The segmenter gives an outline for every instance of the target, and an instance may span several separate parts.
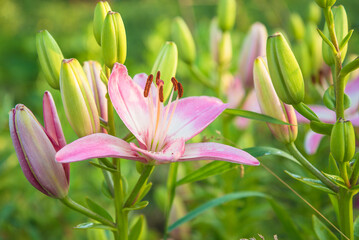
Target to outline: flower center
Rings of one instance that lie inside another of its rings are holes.
[[[171,79],[173,86],[166,108],[164,106],[164,98],[163,91],[164,81],[160,79],[160,71],[158,71],[156,75],[155,83],[156,87],[155,91],[151,91],[151,88],[153,80],[153,76],[152,74],[148,76],[144,91],[144,97],[147,98],[150,115],[150,121],[148,131],[148,136],[146,140],[147,150],[155,152],[161,151],[165,145],[166,141],[167,133],[173,117],[178,101],[183,95],[183,89],[182,84],[173,77]],[[177,92],[177,96],[173,102],[174,92]]]

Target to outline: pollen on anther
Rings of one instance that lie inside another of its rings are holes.
[[[177,84],[178,92],[178,96],[180,99],[183,95],[183,90],[184,92],[182,84],[179,82]]]
[[[177,88],[178,82],[175,77],[172,77],[171,80],[172,83],[174,88],[174,91],[177,91],[178,87]]]
[[[159,85],[160,75],[160,71],[158,71],[156,75],[156,84]]]
[[[159,98],[160,102],[162,102],[163,104],[164,100],[163,89],[163,85],[162,83],[159,87]]]
[[[144,97],[148,97],[152,81],[153,81],[153,76],[154,75],[150,74],[147,79],[144,91]]]

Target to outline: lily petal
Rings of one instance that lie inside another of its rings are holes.
[[[224,161],[241,164],[252,165],[259,165],[259,161],[248,153],[242,150],[226,145],[217,143],[209,142],[199,143],[186,144],[184,153],[182,157],[177,161],[182,161],[205,160],[215,160]]]
[[[355,111],[353,112],[358,111],[359,103],[359,77],[357,77],[357,78],[349,82],[348,83],[345,90],[345,93],[350,97],[351,101],[351,107],[346,111],[351,111],[349,112]],[[350,110],[353,109],[352,111]]]
[[[222,101],[216,98],[212,97],[207,97],[204,96],[200,97],[190,97],[179,100],[176,108],[174,112],[173,118],[169,128],[167,136],[172,140],[183,138],[185,142],[190,139],[199,133],[218,117],[227,107],[228,105],[223,103]],[[175,105],[175,103],[171,103],[171,105],[166,107],[170,107],[170,113]]]
[[[129,159],[130,160],[142,160],[142,158],[140,157],[131,149],[130,144],[123,140],[110,135],[101,133],[97,133],[79,139],[67,145],[59,151],[56,155],[56,159],[58,162],[65,163],[85,160],[95,158],[112,157]]]
[[[150,116],[149,115],[148,106],[143,94],[143,91],[140,86],[135,83],[129,76],[126,68],[123,64],[116,63],[111,74],[108,85],[109,93],[112,102],[119,116],[126,126],[135,136],[139,140],[144,144],[145,135],[149,126],[148,120]]]
[[[317,150],[321,141],[324,136],[324,135],[319,134],[314,132],[310,130],[307,134],[305,138],[305,149],[308,154],[312,154],[316,153]]]
[[[160,152],[153,152],[137,147],[134,143],[130,143],[131,147],[133,150],[143,154],[148,160],[145,162],[149,162],[153,160],[154,160],[156,164],[160,164],[173,162],[178,160],[183,154],[185,150],[185,142],[183,139],[179,139],[169,144]]]
[[[359,127],[359,114],[357,111],[356,113],[350,116],[349,119],[352,123],[354,127]]]

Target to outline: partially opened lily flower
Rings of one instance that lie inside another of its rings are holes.
[[[211,97],[191,97],[180,99],[183,94],[183,87],[176,79],[172,78],[173,89],[166,107],[163,102],[163,82],[158,71],[154,84],[152,75],[138,74],[132,80],[128,74],[125,65],[116,63],[109,80],[108,89],[110,98],[119,116],[138,141],[138,146],[134,143],[128,143],[121,139],[102,133],[94,134],[81,138],[66,146],[56,154],[56,159],[60,162],[71,162],[100,157],[115,157],[139,161],[143,163],[156,164],[168,163],[176,161],[201,160],[217,160],[252,165],[259,165],[258,160],[246,152],[230,146],[212,142],[184,144],[185,142],[199,133],[220,115],[227,106],[218,99]]]
[[[348,121],[349,119],[355,128],[359,128],[359,77],[356,78],[349,82],[346,87],[345,92],[349,97],[351,101],[351,106],[345,110],[345,116]],[[318,105],[312,105],[308,106],[317,114],[321,121],[328,123],[334,124],[336,121],[336,115],[334,111],[330,110],[324,106]],[[305,146],[306,152],[310,154],[314,154],[317,150],[322,139],[325,136],[311,131],[310,130],[305,139]],[[297,113],[298,122],[305,123],[309,123],[309,121]]]

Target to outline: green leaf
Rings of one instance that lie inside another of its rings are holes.
[[[344,180],[339,176],[325,173],[326,172],[321,172],[327,177],[331,180],[331,181],[337,185],[342,187],[348,189],[348,188],[345,184]]]
[[[152,186],[152,182],[147,183],[143,188],[142,188],[136,201],[141,201],[147,194],[150,190]]]
[[[130,207],[124,208],[123,207],[123,211],[127,211],[140,210],[146,207],[149,203],[148,201],[141,201],[143,202],[139,202]]]
[[[116,228],[101,224],[100,224],[89,222],[85,223],[83,223],[76,226],[73,228],[78,229],[84,230],[87,229],[100,229],[113,231],[117,231],[117,229]]]
[[[101,169],[111,172],[117,172],[117,170],[113,168],[110,168],[106,166],[98,164],[94,162],[92,162],[90,161],[89,163],[94,166]]]
[[[351,30],[347,33],[347,34],[342,40],[339,45],[339,48],[341,52],[343,49],[348,43],[354,31],[353,29]]]
[[[327,193],[333,194],[337,194],[334,192],[323,184],[320,180],[303,177],[289,172],[287,171],[285,171],[288,175],[295,179],[300,181],[310,186],[323,191]]]
[[[354,222],[354,240],[359,240],[359,217],[357,217]]]
[[[87,205],[92,211],[105,218],[111,221],[113,221],[112,217],[111,216],[103,207],[99,205],[95,202],[89,198],[87,196],[86,201]]]
[[[259,157],[273,155],[283,157],[296,163],[300,165],[301,165],[293,156],[279,149],[274,148],[270,147],[261,146],[257,147],[254,147],[242,149],[245,151],[252,155],[252,156],[257,158]]]
[[[330,229],[325,226],[314,214],[312,218],[313,222],[313,226],[315,233],[317,236],[319,240],[338,240],[334,233],[332,233]]]
[[[140,215],[137,220],[132,227],[129,234],[128,240],[139,240],[143,238],[144,238],[145,224],[145,219],[143,215]]]
[[[214,161],[207,164],[192,172],[177,182],[177,186],[188,183],[190,183],[205,179],[211,176],[222,174],[232,169],[239,167],[239,164],[232,163],[221,161]]]
[[[332,42],[326,37],[322,31],[318,28],[317,30],[319,34],[325,43],[327,43],[330,48],[332,49],[333,53],[336,53],[337,52]]]
[[[103,181],[101,189],[103,194],[110,199],[113,199],[113,197],[105,181]]]
[[[262,121],[270,123],[278,124],[283,125],[292,125],[288,123],[272,117],[270,116],[258,113],[245,110],[237,109],[227,109],[223,112],[225,113],[236,116],[238,116],[254,120]]]

